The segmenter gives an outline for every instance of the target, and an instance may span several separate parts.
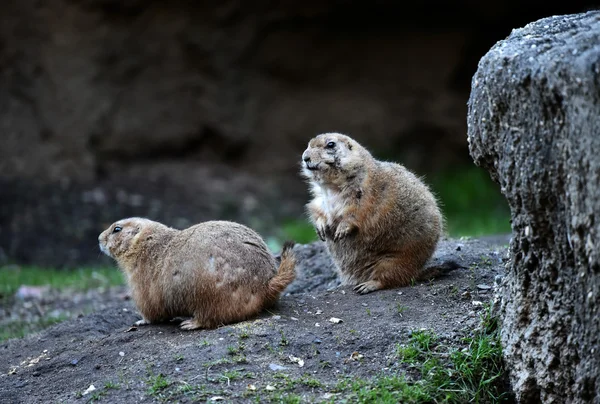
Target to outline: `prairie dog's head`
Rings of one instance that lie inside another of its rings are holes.
[[[103,253],[116,260],[123,256],[134,247],[142,230],[156,223],[147,219],[134,217],[120,220],[110,225],[107,229],[102,232],[98,238],[100,248]]]
[[[307,147],[302,156],[303,163],[302,170],[305,177],[312,179],[320,183],[334,183],[356,175],[363,165],[363,161],[370,154],[360,144],[348,136],[338,133],[325,133],[317,136],[310,140]]]

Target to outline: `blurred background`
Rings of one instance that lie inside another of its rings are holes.
[[[467,151],[466,118],[470,81],[482,56],[513,29],[548,15],[582,12],[594,8],[597,2],[575,1],[552,3],[538,0],[415,2],[383,1],[276,1],[10,0],[3,3],[0,24],[0,264],[20,264],[62,268],[111,262],[97,248],[97,235],[112,222],[127,216],[145,216],[179,229],[209,219],[233,219],[259,230],[275,251],[285,237],[304,243],[316,239],[303,210],[309,197],[306,185],[298,174],[300,156],[310,138],[321,132],[336,131],[349,134],[370,149],[376,158],[399,161],[424,178],[435,190],[445,210],[450,236],[494,234],[510,232],[509,211],[497,187],[483,170],[474,166]]]

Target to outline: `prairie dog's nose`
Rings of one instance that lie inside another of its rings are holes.
[[[303,161],[306,162],[310,162],[310,160],[311,160],[306,151],[305,151],[302,156]]]

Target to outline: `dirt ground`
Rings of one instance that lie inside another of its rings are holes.
[[[331,263],[321,243],[295,246],[299,258],[298,277],[282,297],[278,306],[255,319],[213,330],[180,331],[175,324],[148,325],[136,328],[131,325],[140,318],[123,288],[115,288],[75,299],[71,296],[51,303],[65,308],[65,301],[76,300],[95,311],[64,322],[22,339],[11,340],[0,344],[0,395],[2,403],[78,403],[95,401],[115,403],[148,402],[231,402],[266,401],[292,392],[307,402],[345,399],[331,387],[345,378],[366,378],[403,371],[394,354],[396,344],[406,341],[412,330],[431,329],[446,343],[460,346],[460,340],[478,327],[483,304],[490,300],[499,277],[503,274],[508,241],[507,236],[488,239],[443,240],[433,260],[438,262],[453,259],[465,267],[432,282],[359,296],[348,287],[338,287]],[[75,313],[77,307],[71,307],[68,312]]]

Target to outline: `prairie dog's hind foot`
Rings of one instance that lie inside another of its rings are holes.
[[[140,326],[152,324],[151,323],[150,321],[146,319],[141,319],[143,320],[139,320],[134,323],[135,326]]]
[[[361,283],[354,287],[354,291],[362,295],[381,289],[382,289],[383,286],[381,282],[376,280],[372,280],[365,282]]]
[[[195,318],[191,318],[181,322],[180,327],[183,330],[193,330],[202,328],[206,328]]]

